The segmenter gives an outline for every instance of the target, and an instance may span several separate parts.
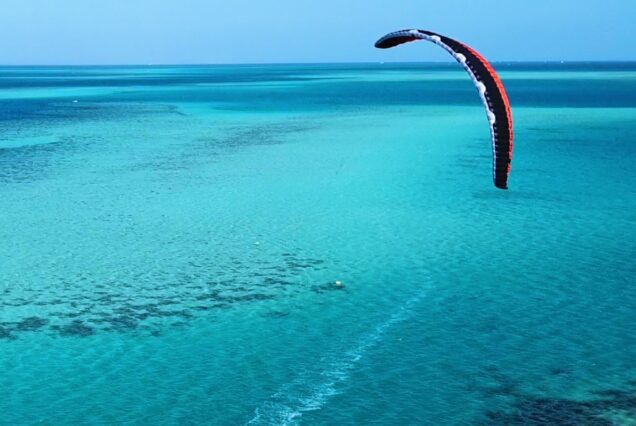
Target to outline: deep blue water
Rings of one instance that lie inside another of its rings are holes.
[[[471,80],[454,64],[359,64],[145,67],[0,67],[0,424],[229,424],[419,424],[446,425],[633,424],[636,414],[636,63],[520,64],[496,64],[508,90],[515,123],[515,150],[509,192],[492,187],[488,125]]]

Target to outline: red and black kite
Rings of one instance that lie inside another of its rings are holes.
[[[496,188],[507,189],[507,182],[511,166],[513,146],[513,130],[511,110],[506,92],[500,79],[489,62],[477,52],[468,46],[456,40],[429,31],[412,29],[394,32],[386,35],[376,42],[375,47],[384,49],[393,47],[408,42],[419,40],[426,40],[434,43],[446,50],[466,69],[476,86],[486,109],[491,134],[493,154],[493,178]]]

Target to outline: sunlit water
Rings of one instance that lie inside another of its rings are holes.
[[[491,151],[486,117],[470,79],[455,65],[342,65],[96,68],[0,68],[0,424],[268,425],[273,424],[349,425],[360,424],[631,424],[636,416],[636,64],[497,65],[511,98],[516,126],[515,154],[509,192],[495,189],[491,180]]]

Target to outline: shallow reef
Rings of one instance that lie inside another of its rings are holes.
[[[487,413],[487,419],[481,424],[486,425],[523,425],[532,426],[547,425],[570,426],[603,426],[636,424],[636,387],[628,390],[617,390],[617,389],[598,391],[596,398],[584,400],[576,400],[544,397],[540,398],[524,397],[519,397],[510,411],[492,411]]]

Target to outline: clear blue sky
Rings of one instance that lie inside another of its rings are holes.
[[[44,0],[2,0],[0,11],[0,64],[113,64],[315,62],[448,60],[445,54],[437,49],[411,45],[389,51],[377,51],[371,46],[378,37],[393,30],[414,27],[433,30],[462,40],[481,51],[492,60],[636,60],[636,0],[383,0]]]

